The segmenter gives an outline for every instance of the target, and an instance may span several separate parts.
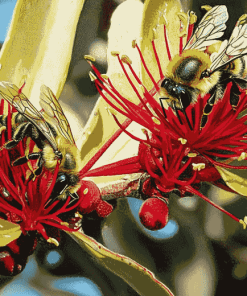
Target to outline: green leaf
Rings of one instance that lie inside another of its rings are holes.
[[[148,296],[152,295],[159,296],[173,296],[172,292],[162,283],[156,279],[153,273],[133,260],[125,256],[123,256],[111,251],[96,241],[92,238],[78,231],[73,233],[68,233],[82,248],[84,250],[96,259],[99,263],[112,272],[120,277],[134,289],[138,293],[143,296]]]

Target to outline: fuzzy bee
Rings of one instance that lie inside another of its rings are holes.
[[[2,148],[9,149],[13,148],[25,137],[30,137],[35,143],[39,150],[38,152],[34,152],[16,159],[13,163],[14,166],[26,163],[30,160],[37,160],[37,169],[29,176],[29,181],[36,176],[41,174],[43,166],[49,170],[54,170],[59,160],[59,171],[55,185],[53,189],[52,196],[65,200],[69,194],[72,197],[77,198],[76,192],[80,186],[80,182],[78,174],[81,168],[80,154],[75,144],[70,127],[61,107],[52,91],[47,87],[43,85],[41,88],[40,103],[43,109],[40,113],[31,103],[16,85],[6,82],[0,82],[0,96],[15,108],[19,112],[13,113],[11,121],[13,132],[12,140],[6,143]],[[0,125],[7,127],[7,115],[0,115]]]
[[[188,106],[196,102],[199,94],[203,96],[209,92],[210,96],[205,107],[201,122],[201,128],[205,126],[208,116],[212,110],[215,102],[222,97],[225,89],[228,83],[232,81],[232,86],[230,92],[230,103],[234,109],[237,106],[240,92],[239,87],[244,89],[247,88],[247,80],[245,79],[247,72],[246,62],[247,46],[247,15],[242,15],[239,19],[235,27],[229,40],[222,41],[217,41],[224,33],[226,26],[225,24],[228,19],[228,14],[226,6],[206,7],[207,12],[199,24],[193,35],[183,49],[182,53],[174,57],[169,63],[167,69],[166,76],[161,85],[164,97],[160,99],[161,105],[163,99],[167,101],[168,105],[174,109],[179,120],[181,121],[178,110],[183,112],[191,129],[191,125],[188,119],[185,111]]]

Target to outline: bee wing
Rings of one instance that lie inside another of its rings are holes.
[[[10,222],[6,220],[0,219],[0,247],[6,246],[8,244],[18,238],[21,234],[22,233],[20,225]]]
[[[1,82],[0,85],[0,96],[4,99],[10,104],[15,107],[17,111],[25,117],[37,127],[50,143],[54,150],[57,150],[57,144],[54,136],[50,128],[40,112],[34,107],[28,99],[23,93],[19,93],[19,90],[17,86],[11,83],[7,82]]]
[[[247,54],[247,23],[240,24],[239,20],[237,24],[235,27],[229,40],[229,41],[226,40],[222,42],[221,46],[218,52],[211,55],[211,59],[212,63],[210,67],[210,72],[213,72],[232,61],[246,54]]]
[[[224,33],[223,31],[227,28],[225,24],[228,19],[228,14],[227,9],[225,5],[221,5],[219,6],[215,6],[205,14],[191,38],[185,46],[183,50],[193,49],[204,50],[206,49],[206,47],[216,42],[217,38],[221,37]]]
[[[40,104],[43,109],[47,115],[51,118],[57,127],[63,137],[67,139],[70,143],[75,144],[75,143],[71,130],[70,126],[60,105],[58,101],[53,93],[50,88],[44,85],[41,86]]]

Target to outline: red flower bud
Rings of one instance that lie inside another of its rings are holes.
[[[161,229],[165,227],[168,221],[168,214],[169,210],[168,206],[164,200],[157,198],[151,198],[147,200],[142,204],[142,205],[139,212],[139,216],[142,224],[148,229],[152,230],[156,230]]]

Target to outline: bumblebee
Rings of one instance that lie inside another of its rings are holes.
[[[188,106],[196,102],[199,95],[203,96],[209,92],[210,96],[205,107],[201,122],[201,129],[205,126],[208,116],[212,110],[213,106],[223,95],[228,83],[232,81],[232,86],[230,92],[230,102],[233,108],[237,106],[240,92],[239,87],[244,89],[247,88],[247,82],[246,78],[247,70],[246,64],[247,60],[245,55],[247,54],[247,15],[242,15],[239,19],[235,27],[229,40],[222,41],[217,41],[224,33],[226,26],[225,24],[228,19],[228,14],[226,6],[222,5],[221,6],[207,7],[207,12],[199,24],[193,35],[183,49],[182,53],[174,57],[168,64],[165,78],[161,84],[163,97],[159,99],[164,109],[162,100],[166,100],[169,106],[174,109],[181,124],[182,122],[179,115],[179,110],[183,112],[191,129],[192,128],[185,111]]]
[[[0,96],[16,109],[18,112],[12,114],[11,120],[13,132],[12,140],[4,144],[3,149],[12,149],[25,137],[30,137],[35,143],[39,152],[32,152],[15,160],[12,165],[16,166],[26,163],[30,160],[37,160],[37,169],[33,171],[29,177],[29,181],[37,176],[41,174],[43,166],[49,170],[54,171],[58,160],[60,162],[59,171],[56,182],[51,196],[65,200],[69,195],[76,200],[78,196],[76,193],[80,186],[79,172],[81,168],[80,154],[77,148],[68,122],[61,107],[52,91],[46,86],[41,86],[40,104],[43,109],[40,113],[31,103],[28,99],[16,85],[6,82],[0,82]],[[0,115],[0,125],[7,127],[7,115]]]

